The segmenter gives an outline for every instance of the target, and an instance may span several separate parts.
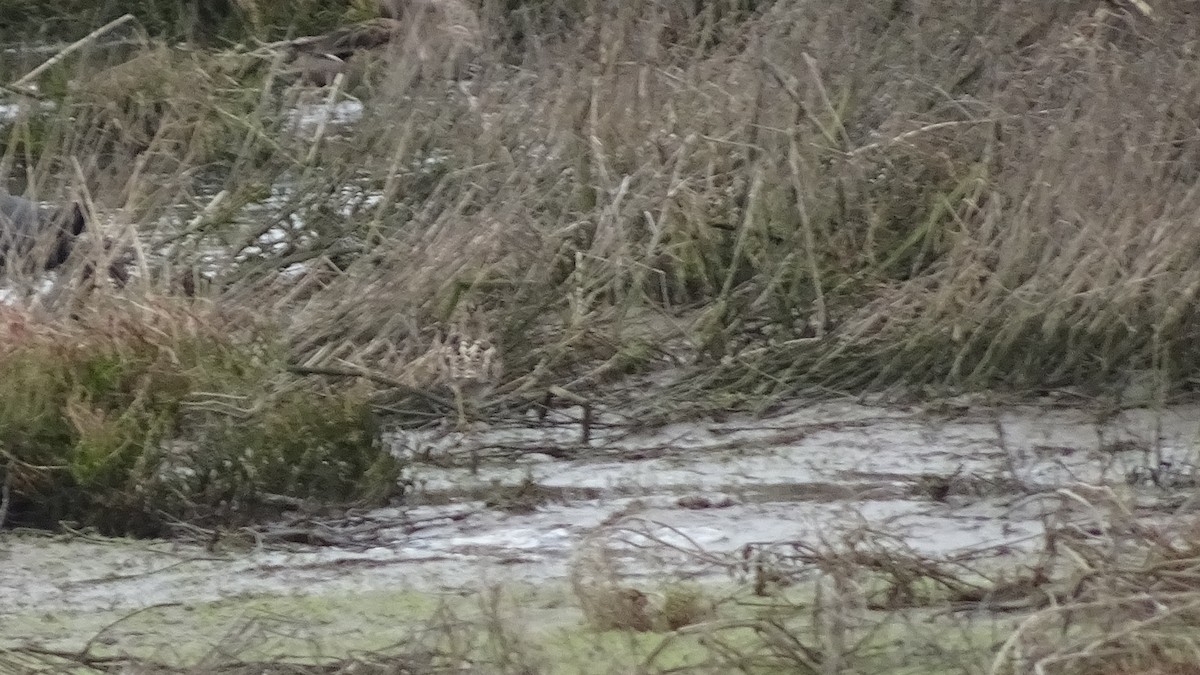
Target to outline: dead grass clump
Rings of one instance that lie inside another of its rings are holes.
[[[161,257],[187,269],[208,264],[214,292],[231,304],[272,307],[291,318],[286,337],[303,369],[365,370],[397,383],[461,306],[480,307],[506,358],[505,394],[565,384],[578,392],[616,374],[669,362],[702,364],[675,392],[677,398],[765,404],[796,391],[849,390],[904,385],[1033,387],[1122,381],[1135,371],[1163,371],[1166,392],[1183,386],[1194,362],[1195,233],[1178,226],[1193,210],[1194,53],[1170,37],[1187,33],[1186,9],[1175,3],[1119,14],[1080,1],[1026,8],[957,0],[856,8],[800,0],[696,6],[556,3],[483,5],[465,21],[425,17],[464,26],[470,49],[424,49],[419,40],[398,40],[386,54],[359,56],[382,71],[353,89],[294,87],[272,46],[220,54],[148,47],[111,69],[80,62],[77,118],[60,115],[37,147],[39,173],[57,174],[63,157],[80,157],[85,180],[98,166],[107,169],[92,192],[140,223]],[[449,82],[436,71],[451,62],[469,51],[471,80]]]
[[[250,518],[258,496],[267,493],[341,500],[385,497],[395,482],[399,468],[381,446],[375,419],[363,391],[335,392],[279,386],[280,354],[265,326],[235,325],[211,310],[150,300],[93,311],[77,323],[54,320],[14,308],[5,309],[5,341],[0,368],[6,387],[0,403],[0,444],[5,456],[5,483],[11,492],[7,523],[51,527],[62,520],[97,526],[110,533],[156,534],[177,518],[222,524]]]
[[[1196,57],[1167,38],[1182,20],[1168,6],[1155,22],[1095,31],[1093,13],[1058,5],[1022,36],[999,30],[968,50],[970,69],[948,85],[951,99],[916,109],[912,80],[887,84],[880,91],[896,97],[895,114],[862,127],[880,109],[842,89],[835,70],[812,70],[834,62],[814,55],[806,78],[782,69],[778,79],[800,98],[804,81],[846,101],[822,146],[839,145],[846,155],[816,164],[811,153],[793,148],[791,162],[800,168],[801,197],[816,245],[802,255],[816,264],[802,283],[824,297],[810,296],[808,335],[797,329],[728,355],[725,377],[769,371],[791,385],[857,389],[902,384],[1032,387],[1120,381],[1136,370],[1161,368],[1174,387],[1181,385],[1197,358],[1191,337],[1198,328],[1186,308],[1195,290],[1195,233],[1179,226],[1195,208],[1192,182],[1179,174],[1193,160],[1184,138],[1196,117],[1188,96],[1174,94],[1196,88],[1188,73]],[[738,306],[738,314],[763,312],[775,301],[773,288]],[[777,291],[798,297],[781,272],[763,272],[778,279]],[[896,35],[929,40],[933,56],[947,38],[903,33]],[[837,229],[813,215],[851,217]],[[924,64],[901,61],[900,73],[923,72]],[[834,187],[841,203],[823,199],[821,185]],[[978,7],[1000,22],[1016,18]],[[846,292],[872,300],[854,307]],[[800,109],[820,111],[819,98]],[[817,165],[830,168],[825,178],[814,172]]]
[[[237,142],[245,133],[244,118],[254,110],[259,98],[248,85],[263,78],[264,63],[258,59],[232,54],[212,54],[196,51],[186,52],[154,42],[143,48],[105,53],[101,51],[69,72],[70,82],[62,105],[76,118],[76,128],[86,132],[71,140],[79,149],[88,148],[87,155],[98,171],[124,166],[151,149],[141,160],[143,170],[174,172],[230,157],[236,150]]]
[[[618,563],[609,549],[599,539],[584,544],[572,564],[570,572],[571,587],[589,626],[598,631],[618,630],[641,631],[650,631],[656,628],[649,597],[640,590],[624,584]]]
[[[571,587],[589,627],[597,631],[613,631],[658,632],[673,631],[713,619],[716,615],[715,605],[709,594],[700,586],[681,582],[665,584],[654,592],[644,592],[634,587],[625,579],[615,552],[599,539],[593,539],[583,544],[571,565],[570,574]]]
[[[508,353],[515,373],[576,378],[624,351],[631,307],[689,317],[675,333],[725,367],[707,370],[694,384],[783,395],[798,386],[879,387],[898,383],[1028,387],[1086,379],[1117,380],[1128,370],[1193,358],[1185,340],[1166,340],[1157,322],[1181,338],[1192,331],[1175,290],[1187,287],[1189,235],[1171,226],[1190,208],[1185,184],[1171,179],[1154,157],[1163,126],[1129,130],[1131,117],[1191,119],[1177,100],[1175,114],[1138,92],[1187,90],[1188,53],[1091,30],[1083,46],[1074,37],[1095,16],[1079,7],[1047,6],[1031,14],[1000,6],[939,2],[910,8],[921,20],[882,7],[864,13],[797,1],[753,8],[703,51],[662,38],[670,11],[646,20],[617,9],[600,10],[561,41],[548,39],[527,48],[523,71],[507,70],[493,53],[463,100],[409,81],[386,93],[408,110],[385,188],[403,225],[380,226],[377,253],[312,300],[303,354],[364,354],[375,335],[399,345],[464,295],[483,296],[499,335],[521,336],[525,354]],[[1155,239],[1141,225],[1167,192],[1172,205]],[[1155,273],[1120,280],[1134,260],[1153,260]],[[1128,181],[1131,142],[1142,175],[1137,189]],[[988,30],[963,31],[956,18],[966,11]],[[599,335],[613,347],[607,354],[582,349]],[[401,169],[437,157],[433,172]],[[352,314],[351,321],[319,322],[318,317]],[[1136,109],[1099,103],[1129,98]],[[1131,202],[1111,209],[1117,194]]]
[[[713,601],[708,592],[699,585],[684,583],[666,585],[662,590],[661,620],[666,630],[675,630],[714,619],[716,615]]]

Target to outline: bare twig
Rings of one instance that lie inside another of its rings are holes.
[[[20,78],[8,85],[12,90],[24,91],[28,90],[27,84],[77,50],[94,41],[100,36],[135,18],[132,14],[126,14],[97,29],[63,49],[53,56]]]

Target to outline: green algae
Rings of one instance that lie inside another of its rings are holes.
[[[712,621],[674,631],[590,631],[564,584],[513,583],[491,589],[434,591],[398,588],[319,594],[255,594],[194,603],[166,603],[130,610],[73,611],[65,608],[9,615],[0,634],[0,650],[32,645],[45,649],[71,652],[87,648],[93,656],[137,657],[176,667],[192,667],[216,658],[315,664],[359,654],[437,654],[436,659],[494,664],[498,672],[512,672],[518,662],[539,671],[603,675],[624,672],[718,673],[732,669],[755,673],[796,672],[806,645],[819,652],[836,643],[809,602],[813,596],[807,589],[792,589],[773,599],[740,597],[720,604]],[[880,612],[870,621],[841,635],[847,659],[870,671],[948,673],[939,662],[987,659],[1001,633],[998,621],[935,620],[930,612],[907,618]]]

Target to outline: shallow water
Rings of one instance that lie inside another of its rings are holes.
[[[378,589],[450,590],[503,582],[561,580],[568,576],[571,558],[585,542],[603,538],[630,577],[663,573],[724,576],[729,570],[699,554],[734,555],[746,546],[784,541],[813,542],[835,540],[840,532],[865,528],[883,532],[916,551],[933,555],[987,549],[1013,554],[1036,545],[1046,511],[1063,507],[1053,496],[1057,488],[1104,483],[1126,492],[1125,473],[1157,453],[1177,462],[1192,454],[1200,427],[1200,411],[1193,407],[1127,411],[1100,425],[1088,411],[1034,406],[968,410],[951,417],[909,409],[835,403],[809,407],[769,419],[683,424],[631,434],[613,426],[582,446],[575,428],[512,428],[441,437],[396,434],[395,450],[427,458],[412,470],[418,488],[407,505],[376,510],[332,527],[352,541],[355,532],[371,532],[358,546],[262,548],[242,554],[214,554],[180,544],[49,538],[4,534],[0,541],[6,583],[0,586],[0,613],[130,609],[171,602],[199,602],[246,595],[345,593]],[[496,498],[505,488],[525,482],[537,486],[536,497],[528,505]],[[944,500],[936,501],[918,487],[923,476],[953,477]],[[480,458],[478,469],[436,467],[475,452]],[[1149,506],[1162,494],[1160,488],[1136,488],[1137,499]]]

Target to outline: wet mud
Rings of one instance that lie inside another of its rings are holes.
[[[352,598],[391,598],[386,607],[427,607],[434,598],[499,584],[549,589],[569,578],[573,559],[587,542],[603,540],[629,578],[683,577],[728,583],[731,569],[721,563],[752,547],[788,542],[828,542],[853,529],[881,532],[913,552],[934,556],[971,552],[1000,557],[1019,556],[1038,545],[1046,522],[1087,524],[1094,516],[1077,497],[1101,491],[1128,499],[1139,517],[1162,521],[1189,516],[1187,479],[1165,479],[1187,468],[1200,434],[1200,407],[1130,410],[1100,418],[1094,411],[1054,406],[909,408],[827,402],[765,419],[733,419],[633,431],[616,418],[601,421],[586,445],[570,422],[577,411],[562,411],[559,426],[494,428],[463,433],[394,433],[394,451],[412,460],[410,497],[401,505],[322,520],[311,517],[296,537],[249,538],[243,547],[1,533],[0,638],[6,644],[76,638],[117,615],[167,607],[198,608],[254,603],[316,601],[332,606]],[[339,619],[325,618],[325,628],[338,631]],[[363,622],[364,608],[343,621]]]

